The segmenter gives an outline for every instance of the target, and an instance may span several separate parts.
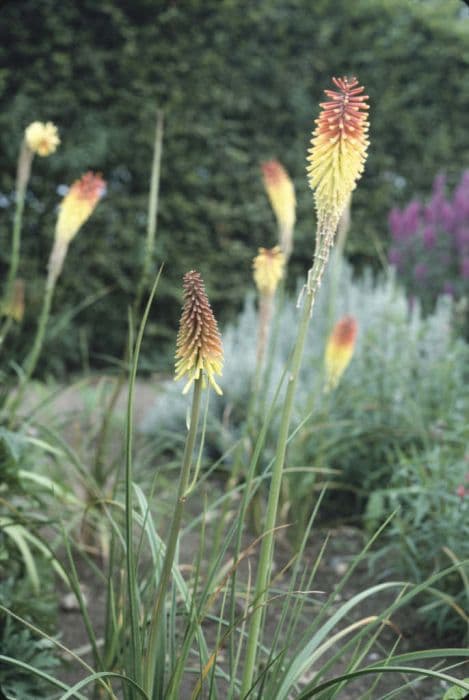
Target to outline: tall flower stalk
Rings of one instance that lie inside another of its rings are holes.
[[[187,382],[183,390],[184,394],[194,387],[189,427],[186,440],[175,506],[168,536],[165,555],[150,623],[143,686],[149,697],[153,697],[153,692],[156,676],[161,680],[164,669],[158,669],[158,657],[157,650],[160,626],[164,622],[166,593],[169,584],[180,531],[185,503],[190,491],[190,477],[198,425],[202,389],[209,385],[219,394],[223,393],[215,380],[215,375],[221,375],[223,363],[223,354],[221,340],[216,320],[211,309],[200,273],[191,270],[184,277],[184,301],[177,340],[175,380],[186,378]]]
[[[289,370],[287,387],[281,417],[264,526],[265,535],[262,541],[255,586],[252,613],[248,630],[246,655],[240,697],[245,698],[252,686],[259,646],[259,639],[264,609],[268,599],[268,589],[273,557],[274,537],[282,478],[294,399],[308,327],[316,296],[323,276],[338,223],[350,195],[363,171],[368,144],[367,134],[368,128],[366,96],[355,78],[344,78],[332,78],[337,90],[325,90],[328,101],[321,104],[322,110],[314,132],[308,158],[308,169],[309,183],[315,194],[317,221],[316,243],[313,264],[308,274],[297,338]]]
[[[60,142],[56,126],[50,122],[46,123],[33,122],[25,130],[18,160],[16,182],[16,203],[13,226],[11,255],[4,297],[4,308],[11,304],[14,291],[14,286],[19,264],[21,241],[21,232],[26,192],[30,177],[32,164],[35,154],[46,157],[54,153]],[[2,331],[2,340],[5,334],[5,327]]]
[[[69,245],[80,229],[92,214],[99,201],[105,192],[106,184],[100,175],[88,171],[80,180],[75,181],[64,198],[60,208],[55,231],[55,238],[48,264],[48,272],[43,302],[36,333],[31,349],[23,364],[23,373],[18,391],[13,404],[12,409],[19,405],[27,383],[35,371],[42,347],[44,339],[56,283],[61,273]]]

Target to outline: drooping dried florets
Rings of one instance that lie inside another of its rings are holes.
[[[206,294],[202,278],[198,272],[190,271],[184,275],[184,301],[177,339],[175,381],[185,377],[189,380],[183,390],[184,394],[188,392],[193,382],[198,379],[207,379],[218,395],[223,393],[215,380],[214,374],[221,375],[223,363],[223,355],[221,339],[217,323]]]

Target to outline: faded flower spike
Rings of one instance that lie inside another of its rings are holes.
[[[54,153],[60,143],[57,127],[51,122],[44,123],[37,121],[30,124],[25,131],[25,140],[29,149],[34,153],[44,157]]]
[[[283,276],[284,270],[285,258],[279,246],[276,246],[271,249],[259,248],[259,254],[253,259],[253,274],[256,285],[261,295],[269,296],[273,296],[279,283]]]
[[[270,202],[278,223],[280,238],[280,245],[285,256],[288,260],[292,250],[293,232],[296,216],[296,201],[293,183],[285,169],[277,160],[270,160],[261,164],[265,189],[269,198]]]
[[[309,164],[307,168],[310,186],[315,192],[315,200],[318,217],[319,228],[326,227],[334,230],[345,207],[348,199],[363,171],[367,153],[369,125],[367,115],[369,107],[366,101],[369,97],[362,94],[365,89],[358,84],[357,78],[332,78],[337,90],[324,90],[329,100],[321,104],[322,110],[316,124],[307,160]]]
[[[183,285],[184,291],[184,301],[177,339],[175,377],[176,381],[184,377],[189,378],[182,394],[188,393],[193,382],[201,378],[205,382],[206,377],[217,394],[221,395],[222,391],[215,381],[215,374],[222,376],[223,356],[221,339],[217,323],[206,294],[202,278],[198,272],[190,271],[184,275]]]
[[[345,316],[337,322],[328,340],[325,353],[326,383],[325,390],[330,391],[336,387],[341,377],[348,366],[353,356],[358,328],[356,320],[350,316]]]

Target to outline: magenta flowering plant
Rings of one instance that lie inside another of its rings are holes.
[[[425,311],[430,311],[439,296],[446,294],[458,300],[469,295],[469,170],[465,170],[451,197],[446,196],[446,180],[444,175],[438,175],[434,180],[432,196],[427,204],[415,199],[402,209],[393,208],[389,215],[389,224],[392,241],[389,253],[389,263],[396,268],[397,274],[407,288],[410,300],[419,299]]]

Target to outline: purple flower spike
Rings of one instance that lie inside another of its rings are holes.
[[[434,180],[431,197],[425,203],[414,199],[402,209],[393,209],[389,216],[389,224],[392,236],[392,243],[389,253],[389,264],[395,266],[399,278],[406,284],[409,295],[414,295],[409,302],[412,306],[414,300],[419,301],[424,312],[431,311],[439,295],[446,294],[456,299],[467,293],[469,277],[469,170],[466,169],[449,199],[446,195],[446,177],[440,174]]]
[[[405,209],[403,212],[403,219],[404,237],[407,238],[411,236],[416,233],[418,229],[420,224],[421,206],[420,202],[416,201],[412,201]]]
[[[402,240],[402,216],[401,211],[397,208],[393,208],[390,212],[388,218],[388,222],[392,237],[397,241]]]
[[[442,227],[445,231],[452,233],[454,229],[456,221],[456,218],[453,206],[449,202],[445,201],[441,205],[440,215],[439,219]]]
[[[429,249],[433,248],[436,242],[437,237],[435,229],[432,225],[426,225],[423,231],[423,240],[425,248]]]
[[[392,248],[389,252],[389,263],[394,266],[395,266],[398,270],[401,265],[402,261],[402,253],[395,248]]]

